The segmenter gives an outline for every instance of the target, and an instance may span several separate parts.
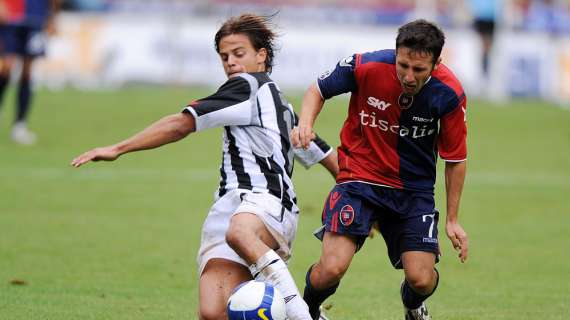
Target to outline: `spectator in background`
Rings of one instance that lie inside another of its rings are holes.
[[[482,44],[482,51],[481,55],[482,63],[482,69],[484,77],[488,79],[489,73],[490,55],[492,47],[494,35],[496,27],[496,22],[498,14],[497,9],[501,5],[501,0],[469,0],[469,5],[474,21],[473,21],[475,30],[479,34]]]
[[[11,135],[13,141],[19,144],[28,145],[35,143],[37,137],[27,128],[27,121],[31,105],[32,95],[32,84],[31,77],[33,61],[44,54],[47,35],[54,33],[54,22],[53,18],[59,6],[59,0],[0,0],[0,5],[3,9],[0,31],[0,37],[2,44],[2,65],[0,69],[0,104],[9,83],[11,71],[16,60],[21,60],[22,69],[18,83],[17,98],[17,111]]]
[[[552,35],[559,35],[570,30],[570,22],[569,24],[570,15],[567,8],[566,9],[563,1],[543,0],[537,0],[530,2],[525,21],[525,28],[531,31],[547,32]]]

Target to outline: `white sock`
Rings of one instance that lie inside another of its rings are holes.
[[[279,257],[275,251],[270,250],[257,260],[257,262],[249,267],[252,274],[256,280],[268,282],[278,289],[285,299],[286,303],[286,311],[288,319],[293,320],[312,320],[308,307],[301,296],[295,283],[284,261]]]

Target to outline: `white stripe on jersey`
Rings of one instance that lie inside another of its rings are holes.
[[[283,96],[274,82],[265,73],[243,74],[229,80],[214,94],[191,104],[184,110],[194,115],[197,131],[220,126],[225,126],[223,138],[223,152],[219,196],[225,194],[228,190],[245,189],[255,192],[268,192],[281,199],[284,206],[293,212],[299,212],[295,202],[296,198],[291,178],[294,154],[289,139],[289,135],[295,120],[292,108]],[[321,160],[329,151],[318,147],[308,149],[302,163],[311,165]]]

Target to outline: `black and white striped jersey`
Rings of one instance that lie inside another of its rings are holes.
[[[292,147],[289,135],[297,119],[292,107],[287,101],[278,87],[269,77],[267,73],[243,73],[228,80],[211,96],[190,103],[183,111],[192,114],[196,121],[196,132],[215,127],[224,127],[223,140],[223,157],[220,169],[221,175],[218,196],[222,196],[231,189],[246,189],[255,192],[268,192],[281,200],[284,207],[293,212],[298,212],[295,195],[292,183],[293,163],[294,156],[306,167],[319,162],[333,150],[328,144],[318,137],[307,150]]]

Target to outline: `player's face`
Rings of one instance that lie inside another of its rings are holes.
[[[248,72],[262,72],[266,71],[265,63],[267,55],[267,52],[265,48],[256,51],[248,37],[243,34],[231,34],[220,39],[219,46],[219,55],[222,61],[225,73],[230,78],[240,73]]]
[[[413,51],[405,47],[399,47],[396,53],[396,69],[397,75],[402,87],[403,92],[408,95],[412,95],[417,94],[429,78],[432,72],[436,69],[440,61],[439,58],[435,65],[434,65],[432,60],[434,55],[426,53]]]

